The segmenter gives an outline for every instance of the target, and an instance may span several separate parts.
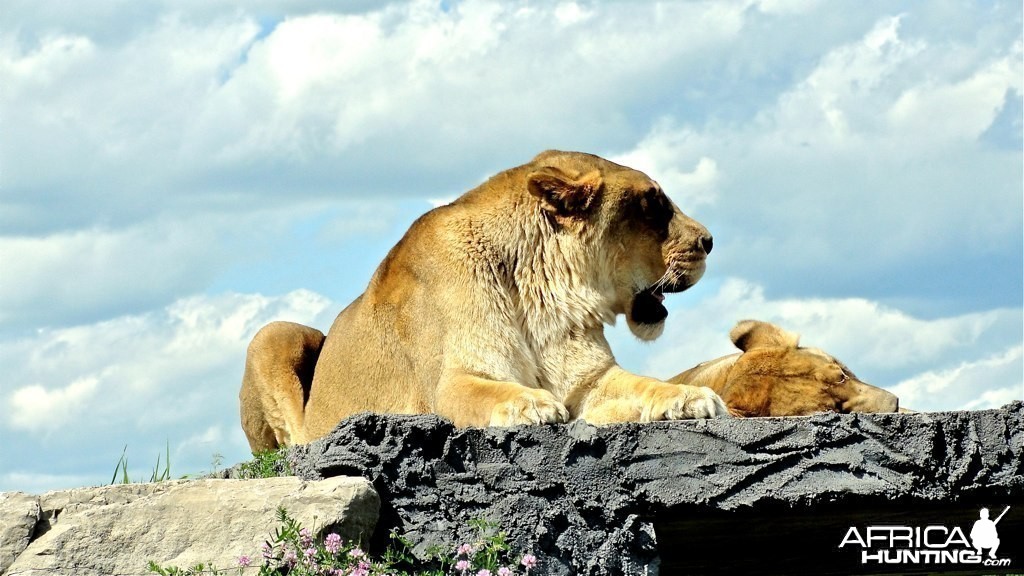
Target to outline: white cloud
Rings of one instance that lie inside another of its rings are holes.
[[[238,438],[239,425],[232,426],[229,432],[225,433],[225,424],[211,425],[196,433],[189,436],[176,445],[171,462],[199,462],[210,461],[224,455],[220,452],[235,448],[237,454],[237,447],[241,446],[245,451],[245,441]],[[236,462],[229,462],[228,466],[232,465]]]
[[[787,14],[804,12],[820,4],[819,0],[758,0],[755,3],[759,10],[769,14]]]
[[[71,326],[162,307],[186,294],[201,291],[217,280],[283,254],[285,262],[277,262],[273,274],[284,275],[288,265],[304,261],[329,260],[331,253],[343,246],[375,241],[390,233],[394,220],[400,216],[398,206],[384,202],[364,201],[344,201],[328,204],[298,201],[294,205],[262,206],[257,203],[237,203],[209,213],[201,210],[178,218],[160,218],[122,228],[98,227],[41,235],[0,236],[0,256],[5,276],[17,281],[0,283],[0,328],[14,334],[32,328]],[[282,289],[292,289],[302,285],[302,279],[295,279]]]
[[[1002,294],[1019,293],[1019,268],[1005,268],[1020,259],[1019,237],[1024,221],[1020,150],[987,148],[978,141],[1006,105],[1008,94],[1020,94],[1022,66],[1019,37],[979,51],[966,39],[934,38],[904,30],[918,15],[881,17],[856,40],[832,47],[809,70],[743,122],[725,122],[712,117],[700,124],[672,115],[662,117],[639,143],[615,157],[637,164],[662,181],[664,176],[695,192],[679,200],[682,210],[694,212],[717,238],[708,271],[751,278],[793,292],[893,293],[946,287],[967,297],[977,276],[993,278]]]
[[[0,76],[5,86],[5,97],[0,103],[5,119],[5,137],[0,142],[0,150],[5,158],[5,189],[19,191],[53,188],[72,199],[75,193],[85,193],[101,205],[115,207],[105,196],[139,195],[155,189],[165,192],[165,180],[188,170],[192,158],[186,136],[201,102],[214,90],[224,74],[237,64],[259,30],[252,20],[217,21],[198,27],[175,16],[166,16],[123,43],[96,44],[92,39],[76,35],[50,35],[37,39],[13,34],[0,44]]]
[[[575,2],[564,2],[559,4],[555,9],[554,15],[559,24],[563,26],[574,25],[592,18],[594,15],[593,11],[587,10],[580,6],[580,4]]]
[[[941,83],[928,82],[911,88],[900,95],[888,111],[888,119],[896,132],[908,134],[928,134],[931,138],[948,142],[963,141],[972,142],[988,129],[1002,108],[1008,89],[1021,93],[1021,55],[1018,44],[1017,52],[988,63],[967,78],[962,80],[948,79]],[[960,113],[950,114],[953,109]]]
[[[277,297],[233,294],[184,298],[157,312],[122,317],[79,327],[40,331],[34,336],[1,343],[0,364],[5,366],[5,384],[0,395],[0,407],[13,417],[5,422],[5,472],[24,474],[54,473],[51,463],[34,460],[43,445],[54,460],[72,453],[118,452],[127,443],[135,454],[163,453],[163,443],[168,440],[182,472],[199,470],[216,450],[238,462],[246,456],[244,438],[238,425],[237,398],[247,344],[258,328],[273,320],[289,320],[326,329],[339,307],[321,295],[300,290]],[[112,468],[116,459],[101,465]]]
[[[658,90],[622,90],[623,85],[658,85],[672,62],[699,62],[703,51],[725,44],[742,30],[744,11],[740,5],[582,6],[571,3],[521,10],[512,5],[483,1],[459,2],[446,11],[431,1],[387,5],[358,15],[322,11],[286,17],[263,30],[252,15],[228,11],[207,20],[164,14],[126,34],[95,40],[86,32],[43,35],[13,34],[0,44],[0,80],[6,86],[0,112],[7,120],[0,152],[6,160],[4,206],[0,222],[14,230],[56,228],[45,207],[59,199],[89,226],[101,220],[139,219],[169,208],[182,209],[181,199],[228,200],[256,196],[279,200],[282,181],[292,197],[379,193],[434,195],[482,169],[508,168],[510,157],[525,160],[546,147],[606,149],[605,139],[624,141],[637,132],[621,115],[628,110],[644,110]],[[694,23],[693,31],[681,37],[674,24],[681,21]],[[446,177],[439,190],[425,190],[423,183]],[[567,26],[557,34],[549,33],[557,21]],[[47,198],[32,195],[31,190],[47,189]],[[546,57],[533,56],[543,45]]]
[[[715,202],[719,177],[718,165],[714,159],[704,155],[705,149],[699,136],[686,129],[675,131],[668,123],[661,123],[631,151],[611,158],[615,162],[640,170],[658,181],[664,190],[685,212]],[[694,166],[688,173],[680,167]]]
[[[80,417],[88,403],[94,401],[99,382],[96,376],[75,379],[65,387],[48,390],[40,385],[31,385],[16,389],[10,398],[10,426],[14,428],[34,432],[45,430],[51,431],[60,428],[71,418]]]
[[[858,42],[835,48],[823,57],[817,68],[795,87],[780,98],[777,108],[770,111],[762,121],[776,127],[775,137],[785,138],[792,146],[808,144],[841,147],[849,144],[850,139],[873,127],[877,115],[871,111],[868,105],[880,97],[884,98],[889,89],[901,82],[900,77],[905,65],[926,48],[922,41],[906,41],[899,36],[900,17],[883,18]]]
[[[900,397],[902,405],[921,411],[957,409],[982,409],[997,408],[1011,401],[1024,399],[1024,377],[1022,373],[1022,347],[1018,345],[977,360],[961,362],[953,368],[929,371],[916,375],[893,386],[890,390]]]
[[[191,222],[167,222],[120,230],[94,229],[40,236],[0,237],[0,261],[4,262],[4,275],[17,281],[0,284],[0,323],[9,324],[31,320],[41,325],[96,319],[82,315],[110,313],[114,307],[138,310],[163,301],[182,291],[192,291],[204,286],[227,257],[214,229]]]

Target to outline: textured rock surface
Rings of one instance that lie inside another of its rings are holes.
[[[365,479],[340,477],[314,483],[291,477],[259,480],[189,480],[68,490],[36,496],[16,495],[17,500],[36,499],[36,517],[27,529],[37,535],[7,569],[7,576],[144,574],[149,560],[165,566],[189,567],[201,562],[228,568],[236,566],[238,556],[245,553],[258,557],[259,548],[277,525],[276,507],[283,506],[305,526],[336,531],[348,540],[372,533],[380,505],[379,497]],[[23,534],[27,523],[20,523],[18,533]],[[3,523],[6,545],[7,522]]]
[[[686,519],[707,518],[727,534],[731,528],[721,520],[723,513],[757,523],[785,512],[807,513],[819,518],[898,503],[904,507],[995,501],[1024,508],[1024,404],[1015,402],[999,410],[942,413],[854,415],[823,414],[809,417],[670,422],[593,427],[583,422],[553,426],[460,430],[435,416],[401,416],[357,415],[342,422],[332,434],[308,445],[293,448],[290,456],[296,473],[308,479],[361,474],[373,482],[384,502],[375,538],[379,541],[392,527],[407,532],[419,552],[434,544],[449,544],[471,538],[466,521],[482,517],[497,521],[518,549],[535,552],[541,559],[540,574],[655,574],[661,563],[667,533],[690,539],[671,546],[681,555],[706,553],[699,528],[685,525]]]
[[[0,493],[0,573],[2,573],[13,563],[15,558],[28,546],[37,523],[41,516],[41,511],[38,497],[22,493]]]

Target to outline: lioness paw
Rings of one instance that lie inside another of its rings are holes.
[[[525,389],[523,393],[511,400],[499,403],[493,408],[489,426],[510,426],[526,424],[565,423],[569,418],[568,410],[550,393],[543,390]]]
[[[730,416],[728,408],[719,396],[709,388],[685,385],[667,385],[651,391],[644,400],[644,405],[641,415],[641,421],[646,422],[661,420],[726,417]]]

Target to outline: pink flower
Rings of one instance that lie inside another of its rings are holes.
[[[315,555],[317,551],[315,547],[310,547],[304,550],[304,554],[307,559],[313,558]]]
[[[499,576],[512,576],[512,570],[507,567],[502,567],[498,569],[497,574]]]
[[[349,576],[369,576],[371,566],[368,562],[364,561],[360,561],[355,569],[354,567],[349,574]]]
[[[290,566],[293,566],[297,563],[298,559],[297,555],[295,551],[291,549],[287,549],[284,553],[282,559],[284,562]]]
[[[528,570],[536,566],[537,560],[535,556],[531,554],[525,554],[521,560],[521,564]]]
[[[247,555],[242,554],[238,559],[238,563],[240,567],[246,567],[250,566],[251,562],[251,558]]]
[[[300,539],[300,543],[303,548],[309,548],[312,544],[312,535],[311,531],[307,528],[303,528],[299,531]]]
[[[464,572],[468,570],[470,566],[470,562],[464,559],[459,561],[455,564],[455,568],[460,571]]]
[[[334,533],[331,533],[326,536],[324,544],[325,548],[329,553],[334,554],[339,550],[342,542],[341,538],[338,534]]]
[[[262,546],[262,554],[264,559],[273,559],[273,550],[271,546],[268,542],[264,542]]]
[[[348,553],[351,558],[357,559],[366,555],[360,548],[357,547],[351,550]]]
[[[468,555],[472,553],[473,551],[473,546],[467,543],[461,545],[456,552],[460,555]]]
[[[490,570],[486,569],[480,569],[482,570],[478,571],[476,576],[491,576],[491,574]]]

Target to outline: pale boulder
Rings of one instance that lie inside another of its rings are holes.
[[[150,560],[162,566],[189,567],[202,562],[221,568],[235,568],[242,553],[259,559],[260,547],[278,525],[276,510],[282,505],[293,518],[316,533],[337,532],[346,540],[370,538],[378,517],[380,498],[366,479],[341,476],[319,481],[305,481],[292,477],[251,480],[187,480],[87,488],[48,493],[39,497],[40,523],[35,529],[37,536],[5,571],[6,576],[145,574]]]

